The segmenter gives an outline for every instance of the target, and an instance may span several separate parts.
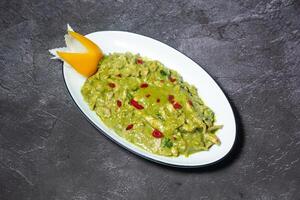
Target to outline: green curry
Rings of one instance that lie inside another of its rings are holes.
[[[205,105],[198,95],[195,87],[183,81],[181,77],[176,71],[168,69],[160,62],[151,60],[129,53],[115,53],[104,57],[100,62],[98,70],[96,74],[87,79],[81,91],[85,100],[87,101],[91,109],[95,111],[105,124],[126,140],[150,152],[161,155],[168,156],[176,156],[183,155],[187,156],[193,153],[209,149],[214,144],[220,143],[215,133],[221,126],[214,125],[214,114],[212,110]]]

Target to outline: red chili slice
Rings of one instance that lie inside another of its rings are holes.
[[[188,100],[188,102],[192,107],[193,105],[193,104],[191,100]]]
[[[170,103],[174,103],[174,98],[176,98],[172,95],[170,95],[169,94],[168,99]]]
[[[163,137],[163,133],[156,129],[154,129],[152,133],[152,136],[156,138],[162,138]]]
[[[143,64],[143,60],[140,58],[139,57],[136,61],[137,64]]]
[[[168,98],[169,102],[170,101],[174,100],[175,97],[173,95],[169,95]]]
[[[109,87],[114,88],[117,86],[113,83],[108,83]]]
[[[173,105],[174,108],[177,109],[181,109],[183,107],[177,102],[176,101]]]
[[[138,102],[133,99],[130,101],[130,103],[131,105],[135,107],[135,108],[139,110],[144,109],[144,107],[138,103]]]
[[[129,130],[133,128],[133,124],[129,124],[126,128],[126,130]]]
[[[175,82],[176,80],[176,78],[170,77],[169,76],[169,80],[172,82]]]
[[[117,106],[120,107],[122,106],[122,102],[119,100],[117,100]]]
[[[142,88],[147,88],[148,86],[148,84],[147,83],[143,83],[139,86]]]
[[[160,101],[159,97],[156,101],[158,104]]]
[[[147,94],[146,97],[148,98],[152,95],[149,94]]]

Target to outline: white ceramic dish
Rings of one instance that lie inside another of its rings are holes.
[[[197,64],[189,58],[178,51],[169,46],[151,38],[136,34],[127,32],[115,31],[100,31],[85,35],[103,49],[103,53],[107,54],[113,52],[127,52],[138,53],[142,56],[161,61],[167,67],[175,70],[180,73],[185,81],[196,86],[200,96],[209,107],[215,112],[217,119],[216,124],[220,124],[224,125],[223,129],[219,130],[217,134],[221,142],[220,146],[214,145],[209,151],[205,151],[193,154],[188,157],[180,156],[175,158],[156,155],[146,151],[130,143],[118,135],[112,130],[105,126],[100,119],[94,112],[90,110],[87,104],[83,99],[80,90],[86,79],[70,67],[65,64],[63,67],[63,73],[66,85],[73,99],[79,108],[89,121],[102,133],[126,149],[140,156],[155,162],[177,167],[199,167],[214,163],[220,160],[228,154],[234,144],[236,136],[236,127],[234,115],[231,107],[227,99],[222,91],[213,79]]]

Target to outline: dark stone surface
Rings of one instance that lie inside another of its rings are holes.
[[[74,1],[0,0],[0,196],[1,200],[39,199],[43,200],[132,199],[191,199],[195,200],[222,199],[294,200],[300,197],[300,18],[300,3],[296,0],[230,0],[208,1],[187,0],[183,1],[129,1],[125,0],[111,1],[81,0]],[[191,170],[174,169],[149,162],[130,153],[113,143],[97,132],[85,119],[76,107],[68,94],[63,81],[60,62],[51,60],[47,50],[64,45],[63,38],[67,22],[80,32],[85,33],[101,30],[127,30],[155,38],[185,53],[211,74],[225,91],[235,109],[239,127],[239,141],[233,153],[223,162],[207,168]]]

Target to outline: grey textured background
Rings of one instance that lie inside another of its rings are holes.
[[[0,0],[0,181],[0,200],[39,199],[43,200],[150,199],[191,199],[195,200],[222,199],[294,200],[300,198],[300,65],[300,3],[296,0],[219,0],[199,1],[195,0],[173,1],[130,1],[126,0],[110,1],[82,0],[74,1]],[[127,30],[155,38],[185,53],[211,74],[224,90],[234,108],[238,123],[238,142],[234,150],[227,159],[216,165],[202,169],[188,170],[170,168],[149,162],[130,153],[108,140],[90,125],[75,106],[70,97],[63,82],[60,62],[49,59],[48,49],[62,46],[66,23],[71,23],[76,30],[84,34],[100,30]]]

